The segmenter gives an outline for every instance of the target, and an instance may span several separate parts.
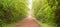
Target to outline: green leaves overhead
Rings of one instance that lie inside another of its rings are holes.
[[[56,27],[56,17],[55,17],[55,12],[56,12],[57,7],[58,3],[57,0],[37,0],[38,1],[38,5],[37,2],[34,2],[34,4],[33,4],[34,15],[35,17],[39,22],[46,23],[46,24],[51,25],[52,24],[52,27],[54,26],[54,27]],[[36,3],[37,5],[35,5]],[[36,1],[36,0],[35,0]],[[35,7],[36,6],[36,7]],[[35,12],[36,11],[36,12]]]
[[[3,26],[2,25],[6,24],[4,25],[9,24],[16,22],[19,22],[23,20],[27,15],[27,1],[25,0],[0,0],[0,22],[3,22],[1,23],[0,24],[2,27],[5,27]]]

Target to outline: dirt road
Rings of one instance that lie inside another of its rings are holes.
[[[32,19],[28,20],[30,19],[28,19],[26,20],[20,24],[16,25],[16,27],[40,27],[40,26],[37,22]]]

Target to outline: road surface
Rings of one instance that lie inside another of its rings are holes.
[[[26,20],[20,24],[16,25],[16,27],[40,27],[40,26],[35,20],[31,19],[28,19]]]

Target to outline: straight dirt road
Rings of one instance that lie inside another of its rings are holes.
[[[26,20],[20,24],[16,25],[16,27],[40,27],[40,26],[35,20],[31,19],[28,19]]]

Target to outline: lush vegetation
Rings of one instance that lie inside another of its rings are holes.
[[[35,0],[33,1],[33,5],[32,9],[34,17],[40,22],[42,23],[41,26],[43,24],[44,27],[60,27],[60,0]],[[28,8],[27,9],[28,5],[27,7],[28,3],[27,0],[0,0],[0,27],[10,27],[14,25],[13,23],[16,23],[21,21],[27,16],[27,12]],[[9,25],[11,26],[6,26]]]
[[[60,4],[59,0],[35,0],[34,4],[33,5],[33,10],[35,18],[40,22],[44,23],[48,25],[48,27],[57,27],[57,26],[60,27],[60,19],[59,21],[60,17]],[[50,25],[51,26],[49,26],[49,25]],[[47,27],[47,26],[46,25],[46,27]]]
[[[26,0],[0,0],[0,27],[4,27],[4,25],[10,24],[15,22],[22,21],[22,19],[24,19],[27,15],[27,4]],[[6,27],[7,27],[7,26],[6,25]]]

